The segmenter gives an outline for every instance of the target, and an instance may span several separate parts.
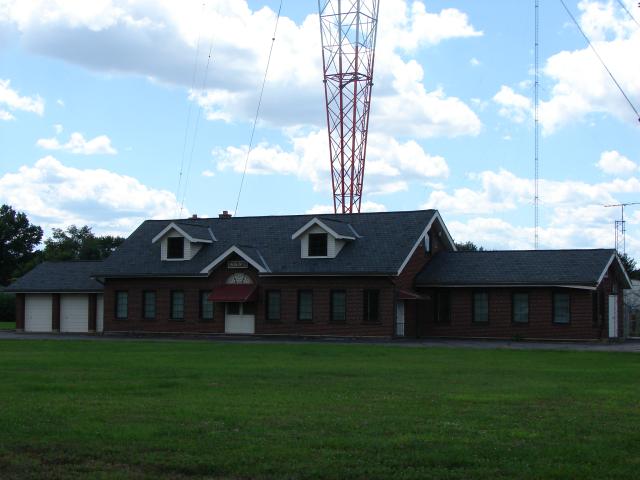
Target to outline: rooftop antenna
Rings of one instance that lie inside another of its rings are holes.
[[[535,62],[534,101],[534,166],[534,187],[535,191],[534,196],[534,248],[536,251],[539,247],[539,0],[535,0],[535,45],[534,52]]]
[[[625,207],[635,205],[640,205],[640,202],[628,202],[630,203],[625,203],[605,205],[606,208],[615,207],[621,207],[621,219],[614,222],[615,238],[615,248],[618,253],[622,255],[626,255],[626,222],[624,216],[624,211]]]

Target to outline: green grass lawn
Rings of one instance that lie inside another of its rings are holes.
[[[15,328],[15,322],[10,322],[0,321],[0,330],[14,330]]]
[[[640,355],[611,353],[404,348],[378,345],[328,345],[226,344],[205,342],[63,341],[4,341],[0,345],[0,478],[111,478],[336,479],[582,479],[637,478],[640,467]]]

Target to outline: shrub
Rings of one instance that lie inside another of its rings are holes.
[[[11,322],[15,321],[15,295],[11,294],[4,293],[0,293],[0,322]]]

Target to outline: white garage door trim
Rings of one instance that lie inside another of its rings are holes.
[[[27,294],[25,297],[25,331],[30,332],[52,332],[52,298],[51,294]]]
[[[60,298],[60,332],[83,333],[88,333],[89,299],[87,294],[62,294]]]
[[[104,294],[98,294],[96,301],[96,332],[104,332]]]

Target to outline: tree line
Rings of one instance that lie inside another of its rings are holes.
[[[51,237],[44,240],[43,248],[37,249],[41,244],[44,232],[40,226],[33,224],[24,212],[18,212],[10,206],[5,204],[0,207],[0,286],[6,286],[14,279],[23,275],[40,263],[47,261],[86,260],[100,260],[107,257],[124,241],[123,237],[110,235],[98,236],[93,233],[90,227],[86,226],[79,227],[72,225],[65,229],[56,228],[52,229]]]

